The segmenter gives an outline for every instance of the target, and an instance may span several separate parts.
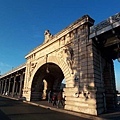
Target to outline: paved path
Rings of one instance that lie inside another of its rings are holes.
[[[99,118],[104,118],[106,120],[120,120],[120,104],[117,108],[110,110],[108,110],[108,112],[104,114],[100,115],[99,114]]]
[[[120,120],[120,106],[117,106],[119,107],[113,110],[110,110],[107,112],[103,114],[96,116],[94,116],[86,114],[74,112],[65,110],[61,107],[62,108],[57,109],[56,106],[52,106],[52,104],[45,101],[40,101],[38,102],[28,102],[26,103],[32,104],[38,106],[40,106],[44,108],[51,108],[49,109],[53,110],[65,113],[72,114],[76,116],[80,116],[86,118],[88,118],[94,120]]]
[[[11,119],[0,110],[0,120],[9,120]]]
[[[43,118],[41,118],[42,116],[44,117],[44,120],[91,120],[120,120],[120,106],[117,108],[113,110],[110,110],[106,113],[98,116],[94,116],[81,113],[79,113],[71,111],[64,110],[62,107],[58,109],[56,106],[52,106],[52,104],[47,102],[48,101],[31,102],[23,101],[25,102],[19,101],[15,101],[18,99],[12,100],[8,98],[0,97],[0,120],[10,120],[9,118],[11,118],[11,120],[26,120],[29,118],[29,120],[42,120]],[[1,115],[4,118],[2,119],[1,119]],[[39,112],[42,110],[43,113]],[[33,117],[30,116],[34,115],[33,116]],[[53,118],[52,116],[53,114]],[[28,118],[26,118],[27,116]]]
[[[0,97],[0,120],[90,120],[87,118],[79,117],[77,116],[64,113],[55,111],[47,108],[48,109],[40,107],[37,106],[24,103],[21,101],[14,100],[6,98],[4,98]]]

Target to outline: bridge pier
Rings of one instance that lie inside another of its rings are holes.
[[[8,87],[8,92],[7,90],[8,94],[7,92],[8,96],[10,94],[10,90],[11,82],[11,77],[7,79],[9,80]]]
[[[21,74],[20,77],[20,81],[19,94],[19,98],[23,97],[22,96],[22,92],[24,79],[24,74]]]
[[[13,81],[12,91],[11,95],[13,98],[14,95],[16,82],[16,76],[14,76]]]
[[[4,89],[3,91],[4,87],[3,89],[4,84],[4,80],[1,80],[1,91],[0,91],[2,95],[3,93]]]

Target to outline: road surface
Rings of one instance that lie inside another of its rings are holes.
[[[32,105],[25,103],[24,103],[21,101],[14,100],[7,98],[0,97],[0,120],[91,120],[89,119],[80,117],[64,113],[59,112],[44,108]]]

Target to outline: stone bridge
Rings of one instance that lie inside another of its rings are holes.
[[[6,95],[19,98],[24,97],[28,101],[38,101],[47,99],[47,95],[50,90],[56,93],[62,89],[65,96],[65,105],[64,109],[69,110],[95,115],[101,114],[111,108],[115,108],[117,104],[116,103],[116,87],[115,80],[114,67],[113,60],[117,59],[119,60],[120,50],[119,46],[120,44],[120,13],[112,16],[106,20],[94,26],[94,20],[87,15],[85,15],[55,35],[52,35],[49,30],[46,30],[44,34],[45,38],[43,44],[34,49],[26,55],[26,62],[24,65],[20,66],[5,74],[0,76],[0,95]],[[61,84],[64,79],[65,83],[65,87],[61,89]]]

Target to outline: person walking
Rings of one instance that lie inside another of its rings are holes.
[[[57,101],[57,94],[55,92],[52,97],[53,102],[53,106],[58,104],[56,103]]]
[[[50,90],[48,93],[48,103],[52,103],[52,101],[51,94],[52,94]]]
[[[62,107],[64,107],[63,102],[62,92],[60,91],[57,96],[57,100],[58,100],[57,104],[57,108],[61,107],[60,106],[61,103]]]

